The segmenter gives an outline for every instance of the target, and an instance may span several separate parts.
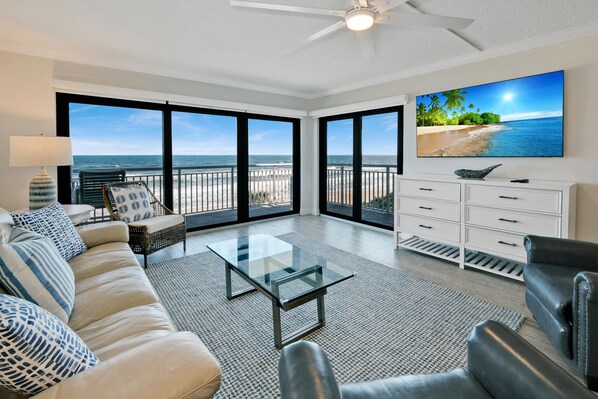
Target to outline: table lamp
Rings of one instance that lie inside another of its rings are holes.
[[[41,136],[10,136],[10,144],[9,165],[12,167],[23,167],[40,166],[39,174],[33,178],[29,187],[29,209],[33,210],[41,208],[57,201],[57,187],[56,182],[46,171],[45,166],[56,166],[73,165],[73,159],[70,137]]]

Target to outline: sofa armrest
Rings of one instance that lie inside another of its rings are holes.
[[[115,221],[108,222],[89,224],[77,227],[77,231],[88,248],[91,248],[103,244],[114,242],[123,242],[127,243],[129,240],[129,233],[128,226],[123,222]]]
[[[574,280],[573,305],[573,355],[583,379],[587,386],[593,390],[598,390],[598,346],[598,304],[598,273],[582,272],[577,274]]]
[[[547,237],[529,235],[524,237],[524,246],[527,252],[527,257],[528,263],[541,263],[566,266],[580,268],[584,268],[590,271],[598,271],[598,244],[575,240]]]
[[[341,395],[330,363],[326,355],[319,345],[312,342],[304,341],[299,341],[283,348],[278,368],[281,394],[282,399],[341,399]]]
[[[34,396],[35,399],[108,399],[128,399],[132,398],[157,399],[180,399],[211,398],[220,386],[220,366],[197,336],[189,332],[178,332],[147,343],[106,360],[88,370],[67,379]]]
[[[574,398],[581,399],[597,399],[594,395],[573,377],[509,328],[495,321],[486,321],[475,327],[468,341],[468,369],[494,399],[543,399],[547,398],[560,399]]]

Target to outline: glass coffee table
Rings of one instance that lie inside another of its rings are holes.
[[[280,349],[285,345],[294,341],[325,325],[324,297],[328,287],[355,276],[355,272],[351,271],[286,242],[265,234],[257,234],[209,244],[206,246],[225,261],[226,295],[229,300],[250,292],[259,291],[272,301],[275,347]],[[283,337],[282,334],[280,310],[287,311],[316,299],[318,321]],[[232,293],[231,280],[231,270],[252,286]]]

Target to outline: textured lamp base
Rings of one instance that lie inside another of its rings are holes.
[[[41,167],[38,175],[34,177],[30,183],[29,190],[29,209],[31,210],[40,209],[57,201],[57,185],[55,180],[46,172],[45,167]]]

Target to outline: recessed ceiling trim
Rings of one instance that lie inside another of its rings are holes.
[[[525,40],[472,53],[442,61],[408,69],[403,71],[379,77],[358,83],[339,87],[335,89],[327,90],[316,93],[308,99],[315,99],[341,93],[411,77],[425,74],[463,65],[486,60],[533,49],[543,47],[594,35],[598,34],[598,22],[597,22]]]
[[[312,98],[308,94],[264,85],[247,83],[248,82],[232,79],[215,78],[215,77],[199,80],[195,74],[176,72],[171,69],[150,67],[144,64],[140,64],[116,62],[107,62],[99,58],[82,56],[70,53],[0,40],[0,51],[20,54],[50,59],[60,61],[70,62],[102,67],[155,75],[166,77],[195,81],[199,82],[267,93],[288,96],[303,99],[308,99]]]
[[[408,97],[405,95],[398,95],[369,101],[350,104],[328,108],[316,110],[308,112],[308,117],[317,118],[356,112],[364,111],[386,107],[403,105],[407,104]]]
[[[153,68],[146,65],[112,62],[107,62],[98,58],[81,56],[64,52],[4,41],[0,41],[0,51],[15,53],[51,59],[92,65],[104,67],[190,80],[236,88],[288,96],[303,99],[315,99],[392,81],[420,75],[466,64],[490,59],[510,54],[533,49],[598,34],[598,21],[589,24],[493,48],[414,68],[349,85],[345,85],[332,89],[309,93],[275,88],[265,85],[251,84],[241,80],[212,78],[200,79],[187,73],[179,73],[169,68]]]
[[[307,111],[235,102],[188,96],[159,92],[133,89],[56,79],[52,80],[52,86],[56,92],[110,97],[114,98],[159,103],[169,103],[175,105],[193,106],[205,108],[224,110],[229,110],[252,113],[296,118],[307,117]]]

